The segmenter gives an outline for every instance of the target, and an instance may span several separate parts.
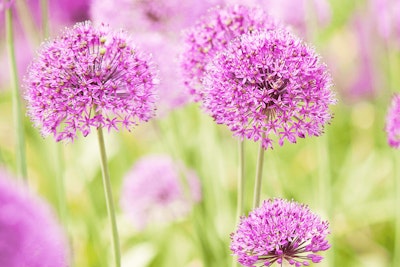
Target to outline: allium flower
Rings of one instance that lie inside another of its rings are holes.
[[[201,200],[201,193],[200,184],[197,177],[193,171],[187,169],[176,163],[168,155],[151,155],[138,160],[133,167],[125,177],[122,191],[121,202],[121,206],[133,220],[134,224],[138,229],[142,229],[150,222],[154,220],[166,222],[180,218],[186,215],[193,204]]]
[[[67,259],[68,251],[66,244],[66,239],[62,231],[49,207],[45,202],[34,195],[25,188],[18,186],[3,172],[0,173],[0,266],[15,267],[68,267]]]
[[[26,93],[25,97],[28,102],[28,112],[36,126],[41,126],[43,136],[52,134],[57,141],[75,139],[78,130],[85,136],[90,133],[92,127],[104,127],[118,130],[121,126],[130,129],[140,121],[147,121],[153,116],[154,106],[154,100],[153,89],[156,82],[153,68],[148,56],[138,51],[123,31],[113,32],[107,26],[95,27],[89,22],[77,23],[72,29],[67,29],[63,35],[44,44],[41,49],[38,57],[29,68],[28,76],[25,80]]]
[[[323,126],[332,118],[328,106],[335,102],[333,95],[330,89],[332,81],[325,65],[321,63],[315,52],[294,35],[282,29],[274,31],[262,31],[243,35],[231,42],[227,49],[217,55],[207,67],[207,74],[204,80],[204,107],[218,124],[226,124],[235,135],[244,138],[252,139],[256,141],[261,140],[262,145],[265,149],[273,147],[270,133],[279,136],[279,143],[282,147],[285,139],[295,144],[297,137],[304,138],[307,134],[311,136],[317,136],[321,134]]]
[[[308,266],[310,261],[317,263],[324,259],[316,252],[328,250],[330,246],[325,238],[329,233],[327,221],[322,221],[318,216],[311,212],[306,205],[281,199],[272,199],[264,202],[262,206],[250,212],[248,217],[242,217],[236,232],[231,234],[231,249],[234,255],[238,255],[238,260],[242,265],[254,267],[269,266],[275,263],[281,264],[285,261],[297,267],[302,266]]]
[[[392,99],[392,102],[387,114],[386,121],[386,130],[388,142],[389,145],[394,148],[400,148],[400,96],[399,94],[395,94]]]
[[[241,5],[233,5],[222,8],[218,7],[211,10],[197,22],[195,26],[186,30],[184,34],[184,40],[185,46],[181,58],[181,65],[183,72],[185,85],[189,88],[191,94],[195,97],[194,101],[200,101],[202,98],[202,92],[201,81],[204,75],[205,67],[216,53],[225,49],[233,38],[254,30],[263,29],[268,30],[276,27],[276,23],[259,8],[253,7],[248,7]]]

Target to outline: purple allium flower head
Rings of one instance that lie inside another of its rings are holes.
[[[140,158],[125,177],[124,180],[121,199],[121,206],[133,220],[135,226],[139,229],[143,229],[147,224],[153,220],[169,221],[180,218],[188,213],[192,205],[201,200],[201,190],[199,180],[193,171],[187,169],[173,161],[173,159],[166,155],[151,155]]]
[[[327,221],[323,221],[309,209],[306,205],[281,199],[271,199],[264,202],[262,206],[251,211],[248,217],[242,217],[235,233],[231,233],[231,249],[234,255],[238,255],[238,260],[242,265],[254,267],[270,266],[274,263],[282,264],[285,260],[291,265],[298,266],[308,266],[310,261],[317,263],[324,258],[316,253],[327,250],[330,246],[326,238],[329,233]]]
[[[181,65],[184,77],[185,85],[189,88],[190,92],[194,97],[195,102],[202,100],[202,90],[201,81],[204,75],[205,67],[216,53],[225,49],[230,41],[236,37],[251,31],[261,29],[269,30],[275,28],[276,24],[267,14],[263,12],[261,8],[253,7],[248,7],[241,5],[231,5],[224,8],[218,7],[212,9],[196,23],[196,25],[186,30],[184,34],[184,51],[181,56]]]
[[[41,199],[29,192],[27,188],[18,185],[2,171],[0,173],[0,266],[15,267],[68,267],[67,257],[68,251],[66,239],[49,206]]]
[[[204,83],[204,99],[203,108],[220,124],[226,124],[235,135],[244,138],[252,139],[256,141],[261,140],[262,145],[265,149],[273,147],[270,133],[279,136],[279,143],[282,147],[285,139],[295,144],[297,137],[304,138],[307,134],[311,136],[317,136],[321,134],[323,127],[332,117],[328,106],[336,101],[330,88],[332,81],[325,65],[321,63],[318,54],[294,35],[283,29],[255,32],[243,35],[230,43],[226,50],[218,54],[207,67]]]
[[[156,81],[154,71],[149,56],[137,49],[123,31],[112,32],[108,26],[94,27],[89,21],[77,24],[71,29],[67,29],[63,35],[42,45],[41,49],[37,58],[30,67],[25,82],[26,92],[25,97],[28,102],[28,112],[36,126],[41,127],[43,136],[52,134],[57,141],[74,139],[79,131],[85,136],[90,133],[92,127],[104,127],[117,130],[122,126],[129,129],[141,121],[148,121],[154,114],[154,104],[155,98],[153,92]]]
[[[386,131],[387,135],[388,143],[391,147],[399,149],[400,147],[400,96],[399,94],[395,94],[392,99],[392,102],[387,114],[386,121]]]

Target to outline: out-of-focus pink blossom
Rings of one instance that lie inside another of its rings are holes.
[[[15,267],[68,267],[68,251],[66,239],[54,215],[50,209],[49,205],[35,195],[26,188],[17,184],[2,171],[0,171],[0,266]]]
[[[387,42],[389,39],[393,39],[396,42],[400,43],[400,1],[396,0],[370,0],[369,3],[371,17],[374,21],[378,31],[382,38],[384,38]]]
[[[157,115],[164,116],[170,111],[183,106],[191,100],[191,96],[184,86],[181,74],[178,70],[179,68],[178,55],[180,51],[181,45],[178,41],[172,38],[167,39],[165,36],[158,32],[139,33],[135,35],[135,39],[140,47],[147,52],[152,54],[153,59],[159,70],[160,83],[157,87],[157,92],[158,98],[156,103],[157,109]]]
[[[331,9],[328,0],[251,0],[251,2],[255,3],[263,7],[266,12],[271,16],[281,21],[289,26],[293,28],[302,34],[306,34],[310,23],[317,23],[317,27],[326,26],[330,22],[331,16]],[[236,0],[240,2],[240,0]],[[312,19],[313,21],[309,21]]]
[[[174,162],[172,158],[166,155],[150,155],[139,159],[125,177],[122,189],[121,202],[122,207],[133,221],[136,228],[143,229],[147,224],[159,221],[167,222],[181,218],[187,214],[195,203],[201,200],[201,189],[199,181],[196,174],[179,163]]]

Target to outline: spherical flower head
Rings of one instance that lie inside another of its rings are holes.
[[[275,28],[277,24],[260,8],[254,7],[249,7],[241,5],[231,5],[223,8],[219,7],[212,9],[196,23],[196,25],[186,30],[184,34],[184,50],[181,56],[181,66],[184,77],[184,82],[197,102],[201,100],[203,95],[201,83],[205,72],[205,67],[216,53],[225,49],[233,38],[254,30],[263,29],[267,30]]]
[[[398,149],[400,148],[400,96],[399,94],[395,94],[392,99],[392,102],[387,114],[386,121],[386,131],[387,135],[388,143],[391,147]]]
[[[66,244],[66,239],[62,231],[48,205],[41,199],[29,192],[27,188],[18,185],[12,181],[3,171],[0,174],[0,266],[15,267],[67,267],[68,250]]]
[[[179,163],[174,162],[168,155],[150,155],[139,159],[133,167],[125,177],[124,180],[121,198],[121,206],[132,219],[137,229],[141,230],[145,228],[148,223],[155,221],[169,222],[183,217],[189,212],[193,204],[201,200],[201,190],[199,181],[195,173],[191,170],[187,169]]]
[[[218,54],[208,66],[204,80],[204,109],[214,118],[217,123],[227,125],[237,137],[252,139],[256,141],[261,140],[262,145],[265,149],[274,147],[270,135],[273,134],[279,137],[279,143],[282,147],[285,139],[294,144],[297,137],[304,138],[307,134],[311,136],[317,136],[321,134],[323,126],[332,118],[328,106],[336,102],[330,89],[332,81],[326,66],[320,62],[319,56],[309,47],[294,35],[283,29],[267,31],[255,32],[243,35],[231,42],[227,49]]]
[[[148,55],[139,51],[123,31],[114,32],[108,27],[104,25],[96,27],[89,21],[76,24],[73,28],[67,29],[63,35],[42,45],[39,55],[29,68],[25,83],[26,90],[25,97],[28,103],[28,113],[37,127],[41,127],[43,136],[51,134],[55,137],[56,141],[67,140],[73,140],[79,131],[85,136],[90,133],[92,127],[96,128],[101,127],[118,130],[122,127],[130,129],[141,121],[148,121],[154,114],[154,103],[155,99],[153,91],[156,82],[155,73]]]
[[[310,262],[318,263],[324,258],[316,253],[327,250],[330,246],[325,238],[329,233],[327,221],[322,221],[318,216],[311,212],[308,206],[292,201],[277,198],[264,201],[261,207],[255,209],[249,213],[248,217],[242,217],[236,231],[231,234],[231,244],[230,248],[234,255],[238,255],[238,260],[242,265],[251,267],[270,266],[274,263],[282,264],[285,261],[297,267],[302,266],[308,266]]]

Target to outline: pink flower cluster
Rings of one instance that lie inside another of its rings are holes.
[[[317,263],[321,261],[323,257],[316,252],[328,250],[330,246],[325,238],[329,233],[327,221],[322,221],[318,216],[311,212],[307,206],[296,202],[279,199],[272,199],[264,202],[262,206],[250,212],[248,217],[242,217],[236,231],[231,236],[231,249],[234,254],[238,256],[238,260],[242,265],[252,267],[270,266],[276,262],[281,265],[285,261],[297,267],[304,266],[308,266],[310,261]]]
[[[15,267],[68,267],[68,251],[66,239],[61,229],[48,204],[34,195],[26,188],[18,185],[13,181],[3,172],[0,173],[0,266]]]
[[[66,140],[73,140],[79,131],[85,136],[90,133],[92,127],[96,128],[101,127],[118,130],[121,126],[130,129],[141,121],[147,121],[153,116],[155,99],[154,92],[154,87],[157,81],[154,69],[148,55],[138,50],[128,37],[124,31],[115,32],[106,26],[95,27],[91,22],[77,23],[72,29],[67,29],[63,35],[42,45],[41,49],[37,58],[30,67],[25,82],[26,93],[25,97],[28,102],[28,112],[37,127],[41,127],[43,136],[52,134],[57,141]]]
[[[278,143],[282,146],[285,140],[295,144],[297,137],[304,138],[307,134],[311,136],[318,136],[322,133],[323,127],[332,117],[328,106],[336,102],[331,88],[332,82],[326,67],[315,52],[294,35],[283,29],[278,29],[273,31],[259,31],[243,35],[231,42],[225,50],[218,54],[208,66],[204,80],[204,109],[214,118],[217,123],[227,125],[237,137],[252,139],[256,141],[261,140],[262,145],[265,149],[274,147],[270,134],[274,134],[279,137]]]

